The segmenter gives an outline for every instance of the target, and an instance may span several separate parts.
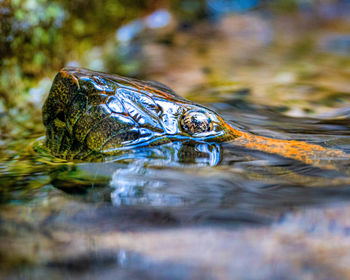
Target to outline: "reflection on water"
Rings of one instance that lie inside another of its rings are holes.
[[[179,197],[174,193],[168,193],[164,191],[164,187],[168,183],[163,181],[159,177],[155,177],[156,174],[151,174],[154,172],[149,172],[141,166],[132,163],[127,169],[122,169],[116,170],[113,174],[110,186],[115,189],[111,193],[111,198],[112,204],[116,206],[123,205],[133,205],[170,206],[179,206],[184,204],[181,197]]]
[[[193,164],[198,167],[203,166],[215,166],[219,164],[221,160],[221,149],[219,144],[214,143],[210,144],[203,142],[204,143],[199,142],[195,143],[175,141],[171,143],[150,147],[136,147],[131,150],[120,151],[119,155],[107,157],[106,161],[119,162],[128,160],[133,161],[137,160],[147,163],[151,166],[180,166],[184,164]]]
[[[193,166],[197,167],[204,166],[216,166],[221,160],[220,146],[216,144],[210,145],[206,143],[200,144],[196,144],[193,146],[187,145],[180,142],[175,142],[157,147],[149,147],[139,148],[121,156],[111,158],[115,162],[126,159],[133,160],[127,167],[115,170],[112,174],[109,186],[113,188],[111,195],[111,200],[114,205],[140,205],[163,206],[179,206],[184,204],[183,197],[176,194],[176,189],[169,187],[169,178],[177,178],[178,175],[183,176],[183,174],[171,174],[171,172],[157,172],[157,169],[151,169],[146,167],[162,167],[166,166],[170,167]],[[183,186],[183,183],[176,182],[176,186]]]

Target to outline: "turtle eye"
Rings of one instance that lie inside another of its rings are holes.
[[[204,112],[198,111],[190,111],[186,112],[181,121],[182,128],[189,134],[194,135],[192,134],[197,134],[210,131],[212,129],[212,125],[210,119]]]

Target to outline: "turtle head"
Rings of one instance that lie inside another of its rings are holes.
[[[43,106],[43,122],[46,128],[46,145],[53,155],[63,158],[72,158],[83,159],[90,155],[101,155],[112,154],[120,150],[149,145],[158,145],[174,141],[219,142],[227,139],[230,135],[228,125],[213,111],[203,106],[191,102],[179,96],[165,86],[156,82],[144,81],[77,68],[64,68],[56,75],[49,94]]]

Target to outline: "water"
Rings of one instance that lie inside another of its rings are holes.
[[[241,279],[347,279],[350,243],[349,205],[350,193],[349,161],[334,160],[334,169],[324,169],[279,156],[247,149],[232,142],[194,145],[177,143],[125,152],[104,162],[67,162],[53,158],[39,149],[37,144],[44,133],[39,111],[41,103],[37,97],[26,110],[19,106],[11,112],[0,109],[1,138],[0,155],[0,277],[11,279],[65,278],[70,279],[145,279],[225,279],[234,277]],[[285,15],[275,19],[266,18],[266,12],[227,16],[220,21],[221,7],[210,5],[218,13],[208,21],[180,31],[171,26],[175,16],[166,10],[135,20],[142,25],[142,32],[133,35],[117,49],[115,43],[117,32],[87,54],[88,60],[69,61],[87,67],[94,65],[113,72],[113,61],[103,60],[116,50],[127,63],[122,69],[132,75],[161,81],[192,100],[212,108],[233,126],[241,130],[278,139],[300,140],[350,152],[349,69],[347,22],[324,18],[319,14],[302,19]],[[146,24],[153,16],[164,16],[160,29],[147,29]],[[301,18],[311,10],[303,7]],[[143,66],[135,67],[135,57]]]
[[[220,260],[220,253],[235,256],[235,250],[249,250],[241,257],[243,262],[258,259],[258,268],[265,260],[265,249],[260,247],[252,249],[249,244],[249,235],[256,241],[260,232],[270,228],[269,239],[279,238],[280,231],[292,232],[313,223],[321,214],[316,211],[333,211],[334,205],[342,205],[350,199],[350,181],[345,168],[337,170],[325,170],[278,156],[250,150],[237,146],[232,142],[203,148],[198,161],[186,162],[179,160],[177,146],[147,149],[118,157],[111,158],[109,162],[83,163],[66,163],[35,152],[29,147],[25,152],[16,150],[18,145],[6,149],[6,153],[12,155],[2,162],[1,226],[2,252],[3,263],[6,269],[21,269],[11,273],[12,277],[35,278],[53,274],[57,277],[83,278],[87,276],[100,278],[120,276],[125,278],[145,274],[152,278],[164,278],[178,279],[200,277],[216,278],[217,274],[199,272],[198,268],[208,262],[205,256],[209,251],[218,255],[218,260],[209,262],[207,267],[221,267],[225,274],[231,269],[243,274],[242,268]],[[350,147],[346,117],[340,120],[286,117],[277,108],[252,104],[242,100],[233,102],[209,104],[235,125],[243,129],[265,135],[272,135],[286,139],[296,139],[316,143],[327,142],[327,146],[348,151]],[[323,226],[324,222],[332,224],[332,218],[325,216],[323,221],[307,229],[309,234],[325,230],[327,235],[335,230],[347,240],[347,224]],[[280,273],[267,270],[264,275],[278,279]],[[160,241],[166,253],[156,253]],[[190,250],[198,250],[201,254],[192,254]],[[25,140],[29,145],[34,139]],[[299,214],[305,211],[309,217]],[[295,267],[291,266],[287,269],[294,271]],[[347,213],[347,208],[338,211]],[[174,242],[179,246],[168,245]],[[180,248],[179,259],[176,255]],[[7,254],[9,250],[16,253]]]

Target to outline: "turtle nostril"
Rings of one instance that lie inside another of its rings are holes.
[[[57,119],[63,122],[65,122],[65,116],[63,112],[64,111],[60,111],[56,116]]]

